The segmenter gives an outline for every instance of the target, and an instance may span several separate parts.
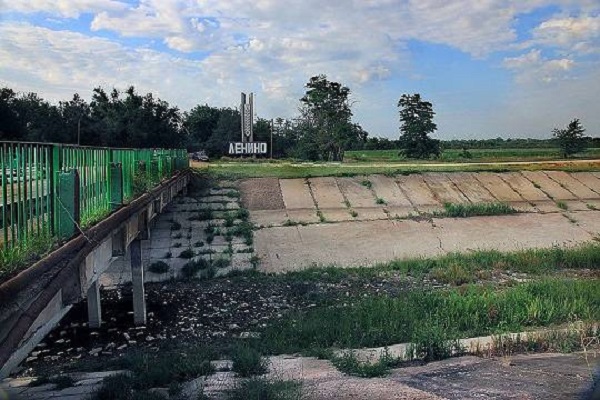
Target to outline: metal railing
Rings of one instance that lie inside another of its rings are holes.
[[[61,239],[66,239],[62,226],[71,222],[79,226],[84,226],[103,217],[122,204],[130,201],[139,194],[188,166],[188,157],[185,149],[132,149],[89,147],[59,144],[12,142],[0,142],[0,179],[1,183],[0,214],[0,250],[26,244],[40,235],[57,236]],[[73,220],[65,222],[65,218]]]

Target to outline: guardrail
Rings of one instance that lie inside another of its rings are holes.
[[[78,228],[87,226],[101,219],[112,211],[153,187],[161,181],[188,166],[188,157],[185,149],[137,149],[86,147],[73,145],[17,142],[0,142],[0,179],[1,183],[0,214],[0,250],[23,246],[41,236],[56,237],[61,240],[67,239],[74,235]]]

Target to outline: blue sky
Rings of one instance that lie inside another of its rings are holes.
[[[372,135],[396,138],[399,130],[397,102],[402,93],[419,93],[435,106],[438,138],[549,137],[553,128],[566,125],[572,118],[580,118],[589,135],[600,137],[600,3],[596,0],[460,0],[356,0],[287,2],[280,0],[241,1],[237,0],[144,0],[127,2],[115,0],[0,0],[0,84],[22,92],[33,91],[52,101],[68,99],[76,92],[89,99],[94,86],[123,89],[132,84],[141,92],[151,92],[186,111],[198,103],[237,107],[240,91],[256,92],[256,113],[264,118],[296,117],[303,86],[311,76],[322,73],[351,88],[355,119]]]

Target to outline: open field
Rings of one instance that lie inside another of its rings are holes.
[[[500,149],[467,149],[468,157],[462,149],[447,149],[443,151],[439,161],[444,162],[491,162],[524,161],[559,160],[563,159],[559,148],[515,148],[513,149],[504,148]],[[394,162],[407,161],[404,157],[399,154],[399,150],[356,150],[356,151],[345,151],[345,162]],[[589,148],[575,156],[578,158],[596,158],[600,157],[600,148]]]
[[[192,167],[208,173],[216,179],[236,179],[266,177],[287,178],[302,178],[336,176],[340,177],[370,174],[381,174],[390,176],[407,175],[423,172],[502,172],[528,170],[536,171],[540,170],[579,171],[600,171],[600,160],[538,161],[486,162],[458,163],[428,162],[403,162],[343,163],[296,162],[275,160],[271,162],[252,161],[236,162],[212,162],[208,163],[196,162],[191,163]]]

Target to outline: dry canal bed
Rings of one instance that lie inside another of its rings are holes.
[[[261,258],[261,270],[273,272],[292,270],[314,265],[365,266],[400,258],[429,257],[456,251],[491,250],[509,251],[530,248],[545,248],[555,246],[570,246],[594,240],[600,232],[600,174],[595,172],[534,171],[536,172],[480,173],[463,172],[453,173],[425,173],[391,177],[382,175],[296,179],[261,178],[244,180],[240,184],[243,205],[250,210],[250,220],[261,229],[255,231],[255,252]],[[503,203],[517,210],[518,214],[482,216],[461,219],[436,217],[447,203],[467,207],[484,203]]]

